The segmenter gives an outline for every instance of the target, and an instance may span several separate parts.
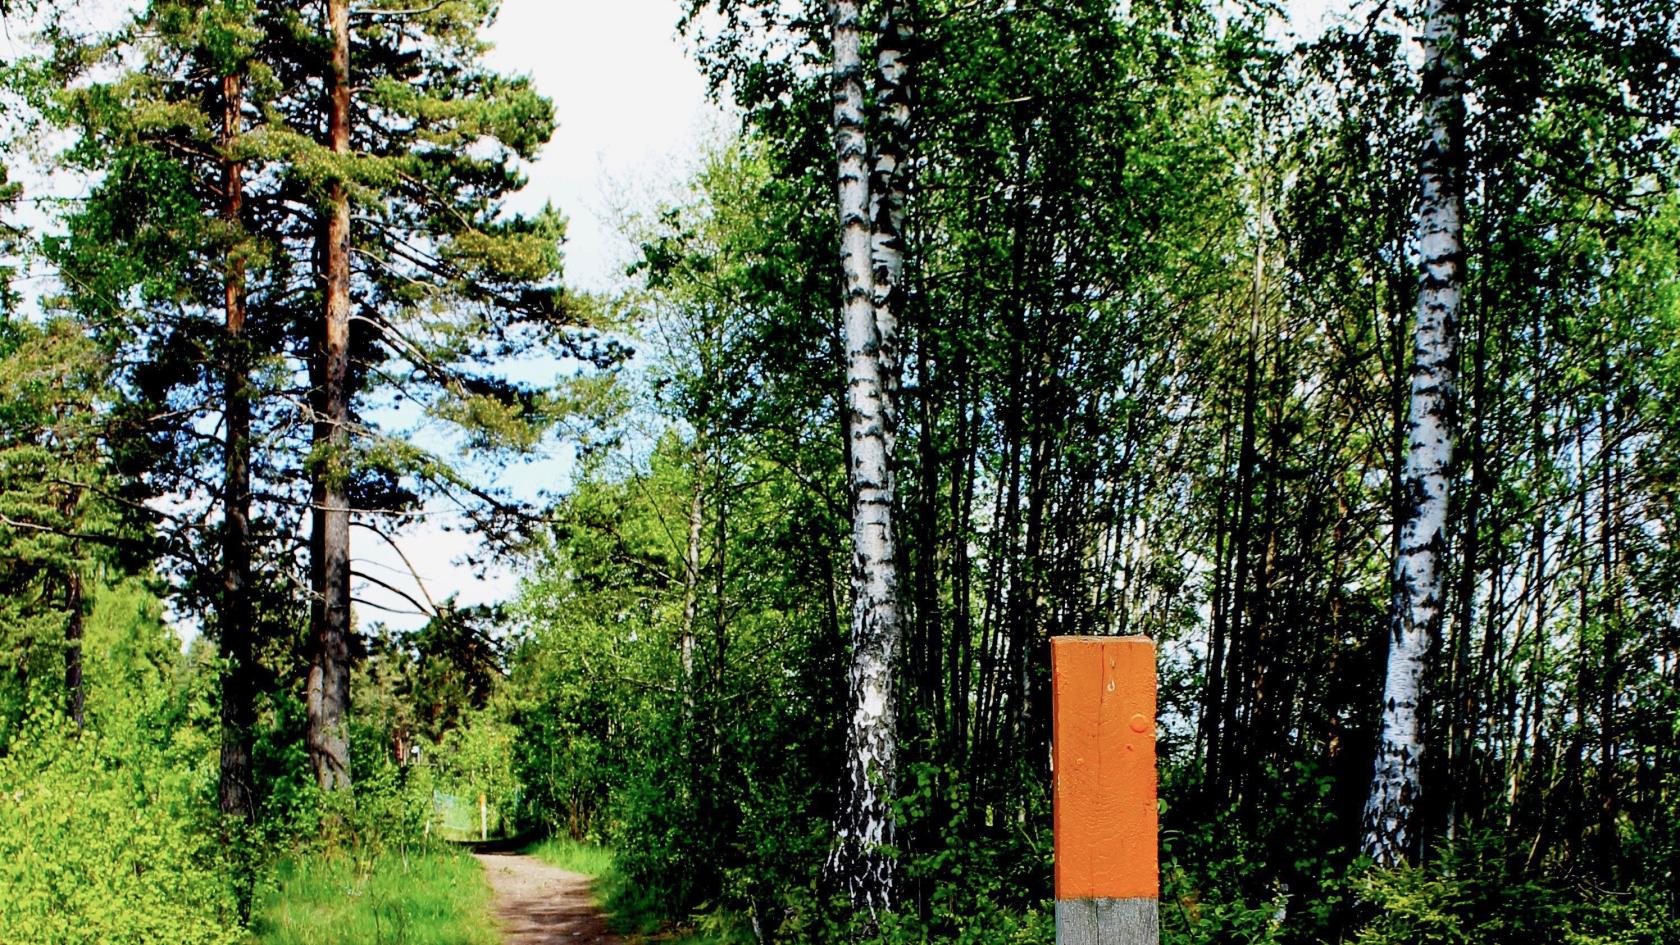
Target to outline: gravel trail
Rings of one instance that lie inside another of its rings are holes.
[[[509,854],[475,854],[483,865],[493,894],[494,913],[503,931],[505,945],[620,945],[620,939],[609,932],[606,919],[592,893],[590,877],[553,867],[529,856]]]

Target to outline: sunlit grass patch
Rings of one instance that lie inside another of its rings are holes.
[[[253,919],[253,930],[259,945],[339,945],[353,942],[362,945],[496,945],[500,939],[489,912],[490,894],[481,867],[466,855],[444,852],[409,854],[385,853],[364,862],[345,855],[315,856],[281,862],[270,887],[261,895]]]
[[[541,841],[526,849],[525,853],[558,868],[590,876],[602,881],[611,878],[614,865],[614,854],[610,849],[569,838],[550,838]]]

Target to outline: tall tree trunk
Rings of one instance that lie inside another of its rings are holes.
[[[694,461],[694,480],[688,515],[688,527],[684,558],[684,604],[679,649],[685,710],[691,712],[693,708],[693,689],[695,630],[698,608],[704,516],[703,492],[704,460],[697,449]]]
[[[1258,463],[1257,430],[1260,304],[1256,298],[1250,325],[1243,384],[1241,426],[1234,500],[1238,505],[1236,526],[1231,537],[1232,574],[1229,631],[1217,721],[1221,753],[1208,776],[1221,801],[1241,796],[1242,770],[1231,756],[1246,740],[1241,724],[1242,695],[1252,666],[1248,643],[1252,607],[1250,589],[1253,554],[1254,474]],[[1257,255],[1256,272],[1261,271]]]
[[[85,722],[85,688],[83,680],[83,639],[85,623],[84,612],[84,584],[80,573],[73,565],[65,576],[65,597],[66,619],[64,660],[65,666],[66,713],[79,730]]]
[[[837,826],[837,844],[827,865],[831,880],[846,891],[855,908],[875,919],[892,906],[894,890],[893,861],[888,850],[895,837],[889,802],[895,793],[896,743],[893,669],[899,634],[897,606],[897,558],[892,519],[894,483],[890,460],[893,411],[883,358],[883,341],[896,337],[896,325],[885,326],[894,336],[885,339],[874,301],[869,157],[865,128],[859,2],[838,0],[830,6],[833,55],[832,72],[843,295],[842,315],[846,368],[846,427],[850,440],[848,479],[851,494],[853,602],[846,771]]]
[[[1420,162],[1421,199],[1416,233],[1422,262],[1411,374],[1407,453],[1399,550],[1394,569],[1394,594],[1380,739],[1364,819],[1363,849],[1378,865],[1389,866],[1404,860],[1416,839],[1411,828],[1419,793],[1420,728],[1419,695],[1430,641],[1441,616],[1444,579],[1442,564],[1452,446],[1450,425],[1454,394],[1454,347],[1462,279],[1462,187],[1464,123],[1464,69],[1462,0],[1427,0],[1421,34],[1424,56],[1422,86],[1425,144]]]
[[[350,214],[347,185],[339,178],[330,184],[327,221],[321,231],[324,292],[324,320],[312,361],[315,404],[313,490],[313,524],[311,544],[313,598],[311,620],[315,649],[307,693],[308,747],[318,784],[324,791],[350,788],[349,752],[346,725],[350,693],[349,638],[351,630],[349,535],[350,512],[347,485],[349,418]],[[328,22],[333,41],[328,99],[328,127],[331,151],[336,155],[350,154],[349,0],[327,0]]]
[[[1617,764],[1617,706],[1621,685],[1621,592],[1617,550],[1616,487],[1623,466],[1618,447],[1620,419],[1616,414],[1616,402],[1607,329],[1600,330],[1599,483],[1599,538],[1602,584],[1600,591],[1601,665],[1599,684],[1598,821],[1596,833],[1597,866],[1601,875],[1615,881],[1619,867]]]
[[[249,362],[244,329],[246,310],[246,281],[242,247],[236,244],[227,255],[225,279],[225,359],[223,367],[225,426],[223,501],[224,505],[223,582],[218,618],[223,669],[221,676],[221,746],[219,799],[221,812],[250,820],[255,812],[251,770],[255,717],[254,621],[250,598],[251,554],[249,532],[250,491],[249,442],[251,407],[248,385]],[[243,200],[243,164],[233,153],[241,127],[242,77],[233,73],[222,78],[223,108],[221,139],[224,177],[222,215],[232,233],[239,233]]]
[[[1446,735],[1446,763],[1442,768],[1446,793],[1444,828],[1449,842],[1457,837],[1460,818],[1465,815],[1465,798],[1475,774],[1473,754],[1478,747],[1478,717],[1482,698],[1471,669],[1471,650],[1481,558],[1482,504],[1488,484],[1485,439],[1487,420],[1494,405],[1489,403],[1487,371],[1489,319],[1485,299],[1473,309],[1471,319],[1474,329],[1471,400],[1474,413],[1469,440],[1468,482],[1460,525],[1457,612],[1452,631],[1448,671]]]

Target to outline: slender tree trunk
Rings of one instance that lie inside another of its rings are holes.
[[[1416,232],[1422,260],[1411,375],[1407,454],[1399,551],[1394,570],[1394,594],[1380,739],[1364,819],[1363,849],[1378,865],[1391,866],[1405,859],[1416,840],[1411,828],[1420,790],[1419,763],[1422,747],[1418,709],[1421,684],[1431,636],[1439,628],[1444,582],[1442,565],[1452,447],[1450,424],[1454,397],[1454,347],[1462,279],[1462,181],[1464,118],[1464,73],[1461,0],[1427,0],[1421,33],[1424,55],[1422,83],[1423,123],[1427,138],[1420,162],[1421,202]]]
[[[1481,703],[1471,668],[1471,641],[1476,615],[1476,593],[1481,563],[1482,502],[1488,484],[1485,439],[1487,419],[1494,406],[1488,402],[1487,359],[1487,313],[1485,300],[1472,312],[1472,322],[1480,322],[1474,333],[1471,397],[1474,413],[1469,440],[1468,489],[1460,523],[1457,615],[1452,631],[1447,704],[1445,786],[1447,793],[1444,824],[1447,840],[1457,839],[1460,818],[1465,815],[1465,798],[1475,774],[1472,753],[1477,749],[1477,718]]]
[[[1601,329],[1599,431],[1599,540],[1601,580],[1600,599],[1602,647],[1599,693],[1599,735],[1597,781],[1598,821],[1596,835],[1596,852],[1600,874],[1614,881],[1619,868],[1617,765],[1617,705],[1622,683],[1620,634],[1622,589],[1618,585],[1619,573],[1616,541],[1617,533],[1615,489],[1622,463],[1617,448],[1618,422],[1607,332]]]
[[[679,651],[683,680],[685,709],[693,711],[693,685],[695,630],[698,606],[701,563],[700,559],[704,524],[703,485],[704,467],[697,450],[695,462],[694,481],[688,516],[688,529],[684,558],[684,602]]]
[[[253,613],[250,598],[251,551],[249,533],[250,487],[249,463],[251,406],[248,388],[248,354],[244,332],[246,309],[246,282],[242,248],[236,245],[227,255],[225,279],[225,359],[223,369],[225,428],[223,497],[224,508],[223,581],[218,618],[223,669],[221,676],[221,746],[219,798],[221,812],[250,820],[254,815],[254,801],[251,769],[256,692]],[[240,75],[229,75],[222,78],[223,218],[233,233],[240,231],[243,197],[243,164],[232,153],[240,133],[242,86]]]
[[[899,635],[897,604],[897,558],[893,527],[894,480],[890,462],[893,409],[882,356],[883,332],[874,302],[870,186],[865,126],[859,2],[838,0],[830,6],[833,54],[832,68],[839,221],[841,226],[842,317],[846,367],[846,407],[850,452],[848,479],[851,493],[853,602],[846,771],[837,826],[837,844],[827,865],[831,879],[847,892],[854,907],[874,920],[891,907],[894,896],[893,862],[888,849],[895,839],[890,803],[895,792],[896,736],[893,670]],[[896,336],[896,324],[885,327]]]
[[[1248,645],[1252,607],[1250,589],[1253,553],[1254,500],[1254,472],[1258,463],[1257,430],[1259,344],[1259,305],[1256,301],[1246,352],[1238,466],[1233,500],[1238,503],[1237,522],[1231,538],[1232,596],[1228,620],[1229,639],[1222,676],[1224,689],[1219,696],[1219,738],[1222,752],[1210,776],[1220,800],[1228,800],[1241,795],[1243,770],[1234,754],[1248,740],[1241,724],[1242,695],[1253,663]]]
[[[85,688],[83,678],[83,640],[85,624],[84,611],[84,587],[81,575],[73,566],[66,574],[65,591],[66,624],[64,657],[65,667],[66,712],[79,731],[83,726],[85,719]]]
[[[1211,622],[1208,636],[1204,691],[1198,732],[1203,754],[1203,775],[1202,792],[1209,798],[1216,798],[1221,750],[1224,682],[1223,678],[1229,606],[1229,580],[1231,549],[1228,509],[1230,504],[1224,494],[1215,497],[1213,537],[1214,561],[1211,596]],[[1222,422],[1221,473],[1228,469],[1232,462],[1231,419],[1228,413]]]
[[[350,510],[347,483],[349,432],[350,206],[346,183],[336,179],[330,184],[327,221],[321,231],[324,284],[324,320],[312,361],[315,402],[312,555],[313,602],[311,620],[315,649],[307,693],[308,747],[317,782],[324,791],[350,788],[349,750],[346,723],[350,693],[349,643],[351,630],[349,541]],[[327,0],[328,22],[333,41],[332,74],[328,89],[328,127],[331,151],[337,156],[350,154],[349,0]]]

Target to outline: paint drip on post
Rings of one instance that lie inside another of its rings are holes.
[[[1053,755],[1056,922],[1056,945],[1156,945],[1159,940],[1158,902],[1159,892],[1157,785],[1155,746],[1156,688],[1155,646],[1147,637],[1057,637],[1052,639],[1054,739]]]

